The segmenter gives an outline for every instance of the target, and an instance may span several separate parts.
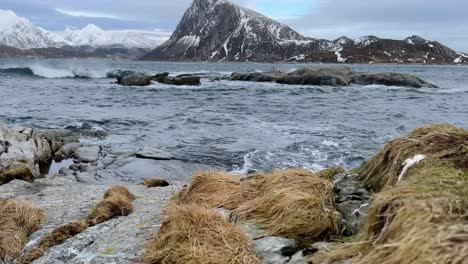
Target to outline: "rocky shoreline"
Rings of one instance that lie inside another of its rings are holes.
[[[169,247],[177,251],[177,246],[165,241],[163,249],[156,246],[161,238],[176,239],[167,230],[175,227],[173,221],[186,221],[181,213],[197,216],[207,214],[222,225],[231,226],[237,231],[228,234],[242,237],[245,259],[234,263],[353,263],[364,256],[341,248],[354,246],[346,242],[360,237],[368,231],[370,218],[388,202],[384,196],[416,184],[426,184],[427,190],[441,197],[432,205],[445,201],[445,193],[440,193],[426,177],[436,174],[443,178],[453,201],[462,207],[451,212],[459,216],[466,215],[465,202],[456,190],[468,188],[467,169],[468,131],[446,125],[436,125],[417,129],[407,137],[391,141],[381,152],[353,172],[346,172],[341,168],[332,168],[319,172],[291,169],[241,176],[215,171],[210,168],[183,164],[168,153],[150,149],[117,153],[105,146],[85,146],[78,141],[81,134],[105,136],[104,130],[97,133],[94,128],[78,133],[68,130],[41,131],[27,127],[8,127],[2,123],[0,133],[1,146],[0,153],[0,202],[9,199],[31,202],[46,213],[47,219],[27,240],[21,255],[15,256],[6,255],[0,247],[0,263],[18,263],[46,237],[65,224],[84,218],[102,206],[101,198],[114,184],[124,185],[134,197],[133,206],[130,212],[84,229],[76,234],[67,234],[69,238],[45,251],[41,257],[31,263],[39,263],[159,263],[159,254]],[[145,166],[146,162],[155,162],[153,175],[128,181],[117,180],[125,177],[119,160],[126,160],[139,166]],[[62,168],[55,174],[48,173],[43,164],[72,159],[74,163]],[[432,250],[445,250],[445,261],[462,253],[462,248],[450,244],[451,251],[439,245]],[[425,201],[416,191],[407,202],[410,207]],[[438,228],[441,236],[467,242],[457,231],[451,235]],[[221,251],[227,245],[232,258],[238,257],[233,249],[239,241],[234,239],[232,244],[214,247]],[[360,249],[370,258],[379,253],[369,245]],[[212,251],[211,244],[217,240],[219,234],[209,234],[214,240],[207,241],[204,250]],[[182,259],[193,254],[182,248],[174,257]],[[450,228],[451,219],[440,218],[439,226]],[[0,227],[0,245],[4,242],[6,229]],[[179,243],[188,243],[201,233],[195,233],[193,238],[187,237]],[[415,226],[413,232],[418,236],[426,231]],[[0,221],[9,214],[0,208]],[[185,179],[175,174],[174,167],[184,167],[178,171]],[[387,230],[375,228],[376,234],[384,234]],[[384,246],[391,241],[378,241]],[[163,176],[164,171],[173,178]],[[403,217],[420,217],[416,214]],[[274,219],[284,219],[280,223]],[[160,233],[155,232],[162,226]],[[409,242],[408,248],[414,248]],[[12,168],[19,168],[12,173]],[[149,180],[158,177],[163,179]]]

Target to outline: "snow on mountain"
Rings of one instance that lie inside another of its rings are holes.
[[[55,33],[61,37],[66,44],[73,46],[78,46],[85,45],[96,46],[121,45],[129,47],[153,48],[164,42],[169,37],[166,33],[155,31],[127,30],[104,30],[93,24],[90,24],[82,29],[74,30],[68,28],[63,31]]]
[[[0,10],[0,44],[3,45],[24,49],[51,47],[55,47],[61,44],[56,42],[54,34],[32,24],[28,19],[17,16],[14,12],[10,11]]]
[[[333,42],[306,38],[289,27],[249,9],[237,5],[226,0],[194,0],[192,4],[183,17],[170,39],[145,57],[145,59],[172,60],[231,61],[278,61],[301,55],[309,51],[321,49],[336,49]]]
[[[149,48],[154,48],[169,38],[169,34],[158,31],[118,30],[104,30],[93,24],[88,25],[82,29],[75,30],[67,28],[63,31],[54,32],[50,32],[40,27],[36,26],[26,18],[20,17],[11,11],[0,10],[0,45],[4,45],[22,49],[27,49],[53,47],[61,47],[65,45],[76,46],[88,45],[98,47],[98,46],[121,45],[128,47]]]

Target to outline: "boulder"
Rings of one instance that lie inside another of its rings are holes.
[[[122,79],[127,76],[132,75],[137,73],[135,71],[127,70],[117,70],[117,71],[109,73],[107,75],[108,78],[116,78],[118,84],[121,84]]]
[[[347,67],[327,67],[323,68],[319,67],[305,67],[289,73],[283,73],[278,71],[243,73],[233,73],[229,80],[236,81],[269,82],[274,82],[282,84],[297,85],[311,85],[334,86],[347,86],[353,83],[366,85],[375,84],[379,84],[391,86],[399,86],[419,88],[423,87],[436,88],[438,87],[417,77],[412,75],[399,73],[359,74],[353,73],[351,69]]]
[[[101,151],[101,150],[100,146],[85,146],[79,148],[75,150],[74,154],[75,162],[80,163],[80,162],[89,163],[95,162],[99,159],[99,155]]]
[[[121,85],[128,86],[147,86],[151,84],[151,77],[149,76],[144,75],[140,74],[131,74],[133,75],[128,75],[122,78],[120,82]]]
[[[167,72],[165,72],[163,73],[154,74],[156,75],[152,76],[152,80],[158,81],[159,82],[163,79],[169,76],[169,73]]]
[[[194,86],[199,85],[201,84],[200,80],[202,79],[198,76],[186,76],[184,77],[168,77],[162,78],[159,82],[163,84],[176,85],[189,85]]]
[[[261,258],[263,264],[275,264],[288,263],[292,256],[298,251],[296,242],[294,240],[280,237],[265,237],[260,239],[254,240],[254,250],[255,254]]]
[[[69,143],[61,147],[54,155],[54,160],[58,161],[71,158],[76,150],[81,147],[81,143],[75,142],[73,143]]]
[[[420,88],[426,87],[427,88],[438,88],[437,86],[426,81],[418,77],[412,75],[400,73],[379,73],[375,74],[357,74],[352,76],[352,83],[366,85],[375,85],[398,86]]]
[[[354,174],[341,174],[336,176],[335,177],[335,191],[337,195],[337,211],[341,213],[344,223],[344,228],[343,235],[350,236],[357,234],[365,220],[369,206],[371,193],[365,189],[363,185],[358,179],[360,175]]]
[[[146,147],[139,151],[135,154],[137,158],[151,159],[158,160],[170,160],[174,158],[170,153],[158,149]]]

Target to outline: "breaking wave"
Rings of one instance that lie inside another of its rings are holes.
[[[16,67],[4,68],[0,69],[0,75],[6,74],[13,75],[29,76],[33,77],[48,78],[52,79],[69,78],[106,78],[108,73],[104,70],[94,70],[78,68],[73,68],[63,69],[55,68],[39,65],[23,67]]]

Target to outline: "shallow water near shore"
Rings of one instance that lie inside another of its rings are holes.
[[[287,167],[302,167],[308,169],[319,169],[335,165],[343,165],[349,168],[355,167],[371,155],[391,138],[405,134],[419,126],[435,123],[447,123],[468,128],[468,67],[457,66],[401,65],[351,65],[352,70],[367,72],[400,72],[413,74],[437,85],[439,89],[412,89],[396,87],[354,85],[342,88],[311,86],[291,86],[267,83],[233,82],[227,81],[211,82],[204,78],[200,87],[177,87],[159,84],[141,88],[125,87],[114,84],[114,80],[106,77],[107,73],[120,69],[127,69],[154,73],[167,71],[174,75],[184,73],[229,74],[233,72],[262,71],[276,68],[287,72],[305,66],[301,64],[268,64],[246,63],[241,64],[144,62],[91,60],[0,60],[0,120],[10,124],[26,124],[42,128],[74,128],[101,127],[113,134],[105,140],[83,139],[84,142],[108,144],[118,149],[133,149],[152,147],[172,153],[176,159],[214,166],[243,173],[254,170],[265,171]]]

